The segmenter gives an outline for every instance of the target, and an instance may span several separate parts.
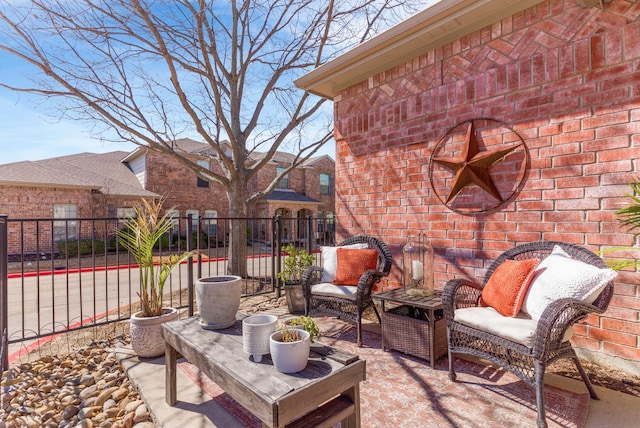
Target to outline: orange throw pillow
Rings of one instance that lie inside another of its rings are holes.
[[[480,303],[492,307],[500,313],[505,316],[515,317],[520,310],[530,284],[533,278],[535,269],[539,263],[539,259],[535,258],[520,261],[514,260],[507,260],[498,266],[489,279],[482,291]]]
[[[377,266],[378,256],[378,251],[374,249],[356,249],[338,248],[336,252],[337,254],[337,262],[336,279],[332,282],[337,285],[357,285],[362,274],[368,270],[375,270]]]

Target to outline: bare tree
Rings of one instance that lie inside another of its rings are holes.
[[[331,111],[322,105],[325,100],[294,88],[294,79],[412,12],[409,0],[247,0],[243,1],[65,0],[18,2],[0,0],[0,49],[24,61],[34,71],[25,85],[9,83],[0,76],[0,86],[56,100],[60,116],[92,121],[101,138],[126,141],[174,156],[204,179],[222,185],[228,194],[230,217],[246,217],[250,206],[268,195],[278,183],[280,175],[265,189],[250,195],[247,185],[256,172],[270,161],[278,149],[296,153],[296,159],[283,175],[315,154],[321,146],[332,138]],[[185,133],[194,134],[211,146],[213,159],[219,163],[222,173],[216,173],[202,167],[173,143]],[[230,232],[232,254],[240,256],[229,261],[230,271],[237,274],[246,273],[246,229],[236,225]],[[225,153],[219,143],[227,139],[232,151]],[[266,156],[255,157],[254,152],[263,152]]]

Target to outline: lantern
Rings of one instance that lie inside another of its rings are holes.
[[[410,235],[406,244],[403,248],[403,281],[405,292],[410,295],[419,296],[428,296],[434,293],[433,257],[433,248],[427,243],[425,233],[420,233],[416,235]]]

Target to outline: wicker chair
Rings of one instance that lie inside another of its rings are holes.
[[[368,244],[368,248],[375,249],[379,252],[376,270],[370,270],[363,272],[356,287],[340,287],[344,290],[348,288],[350,291],[348,296],[340,295],[327,295],[327,293],[318,294],[323,271],[322,267],[314,266],[308,267],[303,274],[302,279],[303,294],[305,299],[305,316],[313,312],[322,312],[332,314],[356,323],[357,327],[357,345],[362,347],[362,337],[361,324],[363,312],[369,307],[373,307],[377,317],[380,321],[380,316],[371,298],[372,287],[389,274],[392,264],[392,255],[387,245],[375,237],[363,235],[359,235],[347,239],[340,243],[337,247],[353,244],[363,243]]]
[[[454,312],[459,308],[477,307],[482,289],[497,267],[506,260],[522,260],[530,258],[542,259],[552,252],[554,246],[558,245],[573,258],[600,268],[606,267],[603,261],[596,255],[587,249],[570,244],[550,241],[541,241],[517,246],[502,254],[492,263],[485,276],[482,287],[464,279],[455,279],[447,282],[443,291],[443,307],[447,328],[449,352],[449,378],[455,382],[454,354],[468,354],[486,359],[515,374],[528,384],[535,388],[537,398],[538,420],[538,427],[547,427],[544,406],[543,384],[546,367],[555,360],[566,358],[572,359],[584,382],[592,398],[598,398],[566,334],[571,325],[584,318],[590,313],[601,313],[606,310],[613,294],[613,281],[609,282],[591,305],[575,299],[568,298],[557,300],[547,307],[538,321],[529,347],[455,321]]]

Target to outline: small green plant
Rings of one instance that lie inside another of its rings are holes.
[[[285,284],[290,283],[298,283],[300,282],[305,269],[313,264],[314,260],[314,256],[303,249],[297,249],[293,244],[289,244],[282,247],[282,251],[288,254],[284,261],[284,267],[277,275]]]
[[[299,330],[296,328],[292,328],[283,323],[280,330],[281,334],[282,342],[292,342],[299,341],[300,339],[299,334]]]
[[[631,202],[626,206],[617,210],[615,213],[618,218],[621,225],[627,227],[627,232],[634,232],[634,238],[640,237],[640,177],[629,183],[632,193],[625,193],[625,195]],[[617,259],[613,260],[604,260],[613,270],[620,270],[631,267],[635,268],[640,265],[640,260],[636,259]],[[636,252],[640,249],[637,247],[617,247],[601,251],[601,255],[603,252],[628,251]]]
[[[302,326],[304,330],[308,332],[310,336],[311,343],[314,343],[314,338],[322,335],[321,331],[314,319],[309,316],[301,316],[296,318],[289,320],[285,323],[289,326]],[[284,338],[284,332],[283,335]]]

